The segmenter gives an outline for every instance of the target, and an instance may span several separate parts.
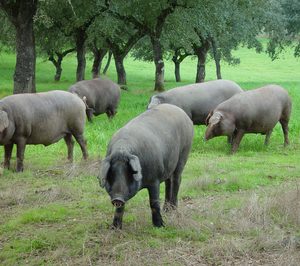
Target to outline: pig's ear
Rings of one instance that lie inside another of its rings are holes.
[[[160,104],[161,102],[158,96],[156,95],[155,95],[151,97],[149,103],[147,107],[147,109],[150,109],[155,106]]]
[[[210,122],[212,126],[217,124],[221,121],[223,117],[222,113],[218,112],[215,112],[210,119]]]
[[[7,113],[4,111],[0,111],[0,133],[8,127],[9,123],[9,121]]]
[[[110,159],[111,158],[107,157],[101,162],[101,166],[100,175],[98,177],[99,183],[101,187],[104,187],[107,181],[107,175],[110,168]]]
[[[141,167],[140,162],[138,157],[134,155],[131,155],[130,158],[129,163],[131,167],[134,172],[133,176],[136,181],[141,181],[142,177]]]
[[[209,122],[209,120],[211,117],[213,113],[213,111],[211,111],[206,118],[205,123],[206,126],[208,126]]]

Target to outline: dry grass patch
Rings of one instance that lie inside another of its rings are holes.
[[[12,206],[24,204],[26,202],[27,198],[27,194],[26,187],[18,185],[14,185],[0,190],[0,209],[5,208]]]
[[[44,203],[51,203],[57,201],[70,201],[74,199],[74,197],[76,194],[74,190],[68,187],[55,186],[51,186],[51,187],[44,189],[39,189],[35,190],[35,194],[37,195],[37,200],[35,201],[39,204]]]
[[[258,265],[270,264],[283,265],[282,262],[286,265],[294,265],[300,258],[299,206],[300,202],[300,194],[297,186],[289,184],[279,188],[264,190],[260,189],[254,192],[249,192],[237,193],[230,201],[241,201],[241,207],[234,207],[226,212],[226,199],[216,201],[218,207],[212,208],[208,211],[206,219],[204,223],[211,221],[211,228],[213,235],[202,249],[204,255],[210,263],[239,265],[243,264],[254,263]]]
[[[43,178],[60,178],[62,179],[67,178],[71,179],[75,177],[82,176],[97,176],[99,173],[100,166],[102,161],[98,158],[89,158],[89,159],[71,163],[69,162],[57,162],[57,164],[53,167],[49,167],[45,169],[33,169],[33,172],[36,177]]]

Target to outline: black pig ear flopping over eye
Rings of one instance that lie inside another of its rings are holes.
[[[136,181],[141,181],[142,177],[141,167],[140,162],[138,157],[134,155],[131,155],[130,158],[129,163],[131,167],[134,172],[133,177]]]
[[[107,176],[110,166],[110,158],[106,157],[108,158],[106,158],[101,162],[101,166],[100,175],[98,177],[99,182],[101,187],[104,187],[107,181]]]

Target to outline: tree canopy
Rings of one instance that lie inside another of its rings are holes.
[[[69,53],[75,51],[77,58],[76,80],[84,80],[86,53],[90,53],[94,58],[93,68],[92,72],[94,77],[99,76],[99,71],[102,60],[109,51],[113,54],[118,77],[118,83],[126,85],[126,73],[123,61],[130,51],[135,58],[155,62],[155,90],[164,90],[164,59],[172,59],[175,65],[175,72],[176,80],[180,81],[180,65],[187,56],[195,56],[198,60],[196,82],[203,82],[205,78],[205,66],[207,57],[211,57],[216,63],[217,77],[221,79],[221,60],[234,64],[239,63],[239,58],[232,57],[232,52],[241,45],[256,49],[257,53],[263,51],[263,47],[258,37],[263,34],[269,38],[267,51],[274,60],[287,45],[293,45],[295,56],[300,56],[300,43],[299,39],[300,27],[300,4],[298,0],[220,0],[216,1],[204,0],[137,0],[133,1],[113,0],[69,0],[65,1],[51,0],[47,1],[41,0],[0,0],[0,17],[3,22],[0,39],[2,49],[17,49],[17,61],[14,79],[16,92],[23,92],[20,87],[26,88],[30,91],[35,91],[35,48],[40,56],[45,56],[52,62],[56,69],[55,79],[59,81],[62,70],[62,59]],[[26,85],[22,80],[27,80]],[[26,47],[20,45],[26,43]]]

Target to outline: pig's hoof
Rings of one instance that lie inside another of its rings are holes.
[[[111,230],[121,230],[122,228],[122,226],[116,226],[112,224],[110,227]]]
[[[153,220],[153,225],[156,227],[164,227],[164,223],[162,219],[156,219],[158,220]]]
[[[23,172],[24,169],[22,165],[21,167],[17,167],[16,170],[17,173]]]
[[[168,202],[169,203],[165,203],[163,209],[165,212],[169,212],[175,210],[176,209],[176,205],[172,204]]]
[[[110,227],[111,230],[121,230],[122,228],[122,223],[114,222]]]

